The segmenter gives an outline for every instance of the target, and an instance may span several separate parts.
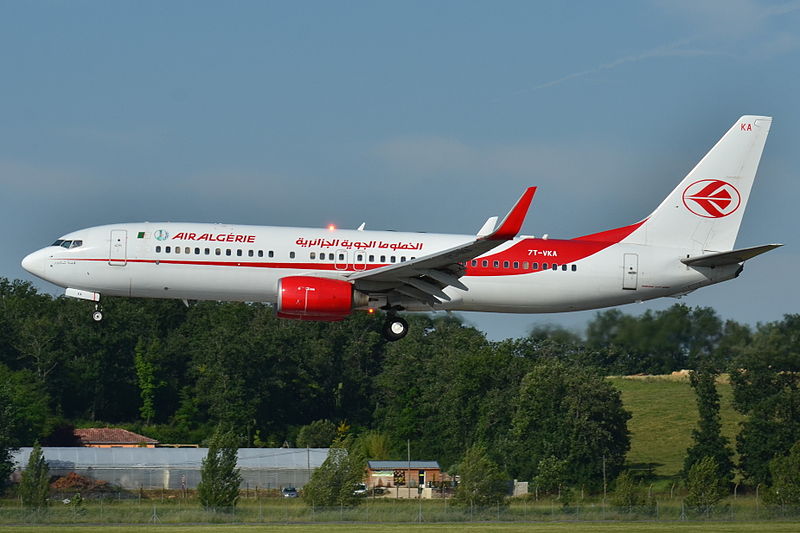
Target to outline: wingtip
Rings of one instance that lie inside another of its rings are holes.
[[[525,219],[534,195],[537,189],[536,185],[527,188],[494,232],[486,237],[489,240],[509,240],[514,238],[519,232]]]

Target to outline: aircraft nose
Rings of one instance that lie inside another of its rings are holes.
[[[41,251],[37,251],[30,254],[23,258],[21,265],[26,271],[39,277],[42,277],[43,273],[43,267],[44,263]]]

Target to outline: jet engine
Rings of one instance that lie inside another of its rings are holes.
[[[309,276],[290,276],[279,279],[278,284],[277,317],[301,320],[326,321],[340,321],[347,317],[355,307],[363,306],[368,304],[368,296],[354,289],[352,284],[346,281],[334,279]]]

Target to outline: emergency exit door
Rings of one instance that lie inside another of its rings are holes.
[[[638,254],[624,254],[623,289],[626,290],[636,290],[638,287]]]
[[[111,230],[110,243],[109,264],[113,266],[125,266],[127,262],[127,234],[126,230]]]

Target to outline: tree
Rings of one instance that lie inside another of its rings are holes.
[[[159,388],[163,387],[166,383],[156,377],[158,361],[160,357],[160,343],[158,339],[153,339],[148,343],[140,338],[135,348],[134,363],[142,404],[139,411],[142,418],[148,425],[156,416],[156,395]]]
[[[731,365],[730,376],[736,410],[747,416],[736,439],[736,447],[740,457],[740,469],[745,480],[755,485],[759,483],[767,484],[771,483],[769,463],[774,457],[788,454],[792,445],[800,439],[800,315],[785,315],[782,321],[759,325],[751,344],[740,348]]]
[[[776,505],[800,505],[800,441],[797,441],[792,447],[788,455],[775,457],[770,463],[770,469],[772,482],[764,496],[765,503]]]
[[[617,478],[615,484],[615,489],[612,500],[612,504],[618,507],[625,508],[628,512],[632,512],[635,508],[644,506],[646,502],[646,497],[643,489],[639,482],[638,484],[629,471],[623,471]]]
[[[367,460],[388,460],[390,457],[391,446],[389,437],[387,433],[373,430],[360,435],[358,442],[361,452]]]
[[[538,475],[538,467],[542,458],[553,457],[567,462],[567,483],[601,486],[603,480],[604,456],[607,475],[614,477],[621,469],[631,441],[626,424],[631,415],[623,408],[620,393],[596,370],[551,359],[540,362],[523,379],[513,406],[513,420],[506,451],[508,457],[507,464],[514,478],[531,479]]]
[[[237,444],[238,440],[231,430],[224,432],[218,428],[209,446],[207,457],[202,461],[201,472],[201,481],[198,485],[198,496],[201,504],[204,508],[216,511],[230,511],[236,506],[239,496],[239,489],[242,479],[240,471],[236,466],[238,448]]]
[[[718,474],[724,482],[729,483],[733,481],[733,453],[729,446],[728,439],[721,434],[720,405],[719,394],[716,388],[716,381],[717,373],[709,367],[690,372],[690,383],[696,394],[699,417],[698,427],[693,430],[692,435],[694,444],[688,448],[683,471],[685,478],[692,466],[705,457],[713,457],[717,465]]]
[[[350,440],[337,440],[329,450],[328,456],[321,466],[315,470],[309,481],[303,488],[303,497],[306,503],[311,506],[355,506],[362,500],[353,494],[357,484],[363,481],[365,463],[362,455],[352,448]]]
[[[538,492],[551,495],[559,495],[564,485],[566,477],[567,463],[565,460],[560,460],[553,456],[549,456],[540,460],[537,466],[537,474],[534,480]]]
[[[473,507],[477,506],[502,505],[507,505],[508,479],[495,462],[491,460],[485,447],[481,445],[473,445],[467,451],[462,461],[456,469],[461,478],[454,497],[454,502]]]
[[[0,381],[0,495],[4,491],[8,483],[9,478],[14,469],[14,465],[12,459],[12,452],[17,449],[16,442],[13,436],[14,427],[14,420],[16,416],[15,407],[11,402],[10,396],[7,383]]]
[[[49,493],[49,467],[43,455],[41,447],[37,441],[31,452],[26,468],[22,473],[19,488],[19,495],[25,507],[31,509],[40,509],[47,506]]]
[[[690,468],[687,477],[687,488],[688,492],[685,502],[688,507],[708,515],[713,509],[728,493],[725,480],[720,477],[717,464],[714,458],[709,455],[701,459]]]
[[[297,435],[296,442],[296,446],[301,447],[322,448],[329,447],[337,435],[337,428],[334,423],[326,419],[314,421],[310,424],[301,427]]]

